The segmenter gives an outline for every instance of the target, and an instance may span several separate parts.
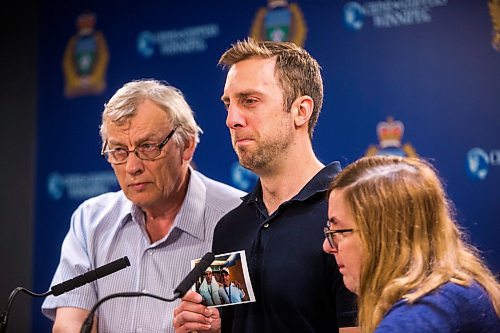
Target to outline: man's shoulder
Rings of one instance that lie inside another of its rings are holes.
[[[127,199],[122,191],[114,192],[104,193],[95,197],[90,198],[81,203],[72,215],[71,222],[71,229],[83,239],[91,238],[101,233],[105,230],[109,230],[118,228],[122,225],[117,221],[122,221],[125,216],[131,212],[132,207],[132,203]]]
[[[246,193],[236,188],[229,185],[213,179],[206,176],[198,171],[194,171],[194,175],[200,179],[204,185],[206,189],[206,197],[207,205],[226,210],[229,208],[231,209],[235,207],[241,203],[241,197],[245,196]]]
[[[245,224],[247,220],[251,218],[251,214],[254,210],[253,208],[249,206],[248,202],[246,202],[240,198],[240,203],[235,207],[224,215],[221,219],[219,223],[220,224],[230,223],[234,224],[237,221],[243,224]]]
[[[128,214],[130,214],[133,206],[132,202],[128,200],[123,191],[118,191],[116,192],[112,192],[104,193],[98,196],[90,198],[81,203],[79,207],[73,212],[73,218],[87,225],[92,225],[96,227],[106,221],[112,224],[114,224],[116,220],[120,220]]]
[[[126,197],[122,190],[114,192],[107,192],[91,198],[87,199],[80,204],[80,207],[90,209],[103,209],[106,207],[110,208],[116,206],[127,205],[131,205],[130,201]]]
[[[247,194],[245,192],[227,184],[208,177],[201,173],[196,170],[196,175],[200,177],[207,189],[209,194],[217,194],[222,196],[235,197],[239,198]]]

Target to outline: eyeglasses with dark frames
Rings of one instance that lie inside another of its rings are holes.
[[[338,251],[338,245],[339,241],[343,239],[345,237],[345,233],[353,232],[356,230],[351,228],[347,229],[342,229],[332,230],[328,228],[330,227],[324,227],[324,233],[327,240],[332,249]]]
[[[114,164],[119,164],[124,163],[127,161],[129,154],[133,152],[139,159],[144,160],[153,160],[160,156],[162,148],[166,145],[173,136],[175,132],[179,125],[176,125],[166,137],[163,141],[157,144],[148,143],[144,143],[137,147],[132,150],[129,150],[122,147],[117,148],[108,150],[104,150],[107,146],[107,140],[105,143],[101,152],[101,156],[103,156],[109,163]]]

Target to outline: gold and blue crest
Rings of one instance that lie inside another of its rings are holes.
[[[76,19],[77,33],[72,36],[66,47],[63,60],[63,70],[65,78],[65,83],[64,92],[66,97],[70,98],[87,95],[96,95],[102,93],[106,87],[106,83],[105,79],[109,58],[109,54],[106,41],[103,34],[99,31],[95,31],[96,17],[94,13],[83,13]]]
[[[267,6],[259,8],[256,14],[251,28],[250,37],[256,40],[289,41],[294,43],[299,46],[303,46],[306,38],[307,29],[303,14],[298,5],[294,3],[290,4],[287,0],[268,0]]]
[[[490,16],[491,16],[493,28],[492,33],[492,45],[495,50],[500,52],[500,0],[489,0],[488,4]]]
[[[382,155],[393,155],[400,156],[417,157],[416,151],[410,143],[402,144],[402,139],[404,132],[404,124],[400,121],[394,120],[393,117],[388,117],[386,121],[378,122],[376,130],[379,141],[379,145],[370,145],[366,151],[365,156]]]

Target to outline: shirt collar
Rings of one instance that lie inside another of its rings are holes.
[[[304,201],[319,192],[323,192],[327,191],[329,187],[332,180],[335,176],[341,169],[339,162],[336,161],[329,164],[320,170],[300,191],[296,196],[291,199],[291,201]],[[247,203],[254,202],[258,199],[262,199],[262,188],[260,178],[257,183],[252,192],[242,198],[243,202]]]
[[[203,219],[207,193],[205,184],[199,175],[198,172],[189,167],[190,176],[187,193],[181,208],[175,219],[173,228],[177,228],[199,239],[203,240],[206,235],[204,225],[200,227],[196,221],[205,221]]]

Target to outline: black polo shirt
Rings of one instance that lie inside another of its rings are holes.
[[[334,162],[324,168],[292,199],[283,203],[270,217],[262,201],[262,189],[259,181],[253,192],[242,198],[243,202],[236,208],[223,217],[215,229],[213,248],[214,255],[245,249],[256,302],[221,308],[222,322],[222,331],[238,333],[289,332],[336,332],[337,327],[356,326],[355,296],[346,289],[333,256],[325,253],[322,249],[324,238],[323,229],[327,220],[327,203],[326,192],[332,179],[340,170],[340,163]]]

